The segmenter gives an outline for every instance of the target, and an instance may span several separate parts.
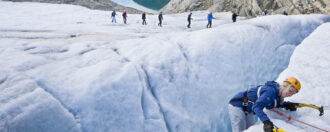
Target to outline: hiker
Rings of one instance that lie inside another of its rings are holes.
[[[147,25],[146,20],[146,13],[144,11],[142,15],[142,21],[143,19],[142,25]]]
[[[124,24],[126,24],[127,18],[127,14],[125,9],[122,15],[123,17]]]
[[[115,9],[114,9],[111,16],[112,16],[112,24],[113,22],[116,23],[116,19],[115,16],[117,15]]]
[[[238,15],[239,14],[235,11],[232,16],[233,23],[234,22],[236,22],[236,19]]]
[[[289,14],[285,11],[284,10],[283,15],[287,15],[286,16]]]
[[[192,13],[193,12],[190,12],[187,19],[188,21],[187,29],[188,28],[190,28],[192,17],[191,19]]]
[[[268,14],[268,10],[266,9],[264,9],[263,13],[262,11],[262,16],[266,16]]]
[[[299,105],[299,103],[285,102],[283,98],[289,97],[299,92],[301,85],[299,81],[295,77],[291,77],[285,80],[280,84],[274,81],[269,81],[265,83],[265,85],[258,86],[247,90],[248,91],[241,92],[235,95],[230,101],[228,106],[229,114],[231,122],[233,132],[239,132],[243,131],[247,129],[254,124],[254,114],[256,114],[263,123],[265,132],[273,132],[274,125],[263,111],[264,108],[268,109],[279,108],[285,108],[291,111],[296,111],[297,107],[294,107]]]
[[[212,19],[215,19],[212,14],[212,13],[211,11],[208,15],[208,21],[207,28],[211,28],[212,26]]]
[[[158,16],[159,21],[158,26],[162,27],[162,24],[163,16],[161,11],[160,14]]]

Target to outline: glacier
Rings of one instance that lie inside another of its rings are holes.
[[[281,81],[290,76],[296,76],[301,80],[302,88],[300,93],[289,99],[298,102],[304,102],[327,106],[330,104],[328,97],[329,75],[329,31],[330,16],[324,15],[295,15],[289,16],[275,15],[248,19],[240,18],[236,24],[230,21],[231,14],[227,12],[213,14],[216,18],[212,29],[205,29],[207,11],[193,12],[192,29],[185,29],[187,13],[164,15],[164,24],[162,28],[157,26],[157,15],[147,15],[148,26],[142,26],[140,15],[128,14],[128,25],[123,24],[117,16],[118,23],[111,23],[110,17],[111,11],[97,11],[73,5],[67,5],[32,3],[17,3],[0,1],[0,17],[0,68],[0,131],[70,131],[74,132],[79,131],[176,131],[184,132],[189,131],[231,131],[227,108],[228,100],[238,92],[263,83],[269,80],[276,80]],[[318,117],[312,109],[303,108],[294,113],[289,113],[298,118],[307,121],[311,120],[325,129],[330,130],[328,108],[323,117]],[[267,112],[279,127],[286,130],[305,131],[317,131],[303,125],[287,121]],[[246,131],[262,131],[262,123],[257,121],[256,125]],[[307,100],[306,96],[312,98]]]

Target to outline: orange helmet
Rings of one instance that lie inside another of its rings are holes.
[[[295,88],[296,88],[299,93],[300,87],[301,89],[301,85],[299,81],[299,80],[294,77],[291,77],[285,80],[284,81],[284,82],[288,82],[289,83]]]

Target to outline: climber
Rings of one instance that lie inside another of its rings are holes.
[[[263,111],[264,108],[268,109],[277,108],[285,108],[291,111],[296,111],[296,107],[300,103],[296,103],[288,102],[284,101],[284,98],[289,97],[299,92],[301,85],[299,81],[295,77],[291,77],[285,80],[280,84],[274,81],[269,81],[264,84],[266,85],[262,85],[252,88],[248,89],[247,91],[241,92],[235,95],[230,101],[228,106],[229,114],[231,120],[232,130],[234,132],[239,132],[243,131],[247,129],[254,124],[254,114],[256,114],[263,123],[265,132],[272,132],[274,127],[273,123],[272,123],[268,117]]]

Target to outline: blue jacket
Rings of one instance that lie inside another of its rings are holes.
[[[247,108],[247,112],[252,113],[250,112],[254,112],[260,119],[263,122],[267,120],[270,120],[267,116],[263,111],[263,108],[270,109],[277,107],[283,107],[283,103],[282,105],[281,103],[283,99],[279,96],[279,85],[277,82],[273,81],[268,81],[265,85],[261,86],[259,94],[260,95],[258,98],[258,92],[259,86],[257,87],[252,88],[248,90],[247,95],[248,100],[253,102],[249,102]],[[235,101],[229,103],[237,107],[242,107],[243,105],[241,101]],[[236,98],[243,98],[244,96],[244,92],[241,92],[234,96],[233,99]]]
[[[208,14],[208,21],[213,21],[211,20],[215,18],[210,14]]]

